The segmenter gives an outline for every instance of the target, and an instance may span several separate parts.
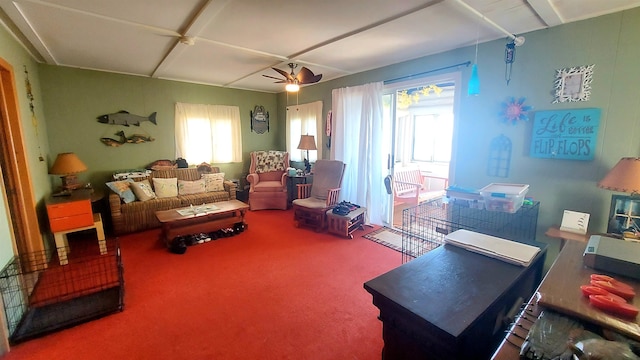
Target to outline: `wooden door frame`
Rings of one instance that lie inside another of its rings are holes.
[[[12,226],[16,255],[38,252],[45,250],[36,209],[36,204],[29,167],[29,162],[23,137],[22,124],[20,116],[14,71],[12,65],[0,58],[0,112],[0,164],[2,168],[4,183]]]
[[[4,191],[2,205],[6,207],[11,225],[10,232],[14,255],[31,255],[44,250],[44,246],[36,209],[36,204],[28,163],[28,158],[24,141],[13,66],[0,57],[0,179],[2,183],[0,187]],[[9,347],[7,327],[3,309],[1,310],[0,323],[0,354],[8,351]]]

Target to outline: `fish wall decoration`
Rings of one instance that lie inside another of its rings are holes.
[[[119,136],[118,140],[108,137],[104,137],[100,138],[100,141],[107,146],[116,147],[121,145],[127,143],[137,144],[147,142],[151,142],[155,140],[152,136],[146,136],[142,134],[134,134],[128,137],[125,135],[124,131],[120,131],[114,134]]]
[[[114,134],[117,135],[121,138],[118,140],[108,137],[104,137],[100,138],[100,141],[104,144],[108,146],[115,147],[117,147],[127,142],[125,141],[127,140],[125,136],[124,131],[120,131]]]
[[[156,117],[157,112],[154,112],[147,117],[131,114],[125,110],[121,110],[120,112],[102,115],[97,117],[98,122],[107,124],[122,125],[127,127],[131,125],[138,126],[144,121],[148,121],[157,126]]]
[[[146,136],[142,134],[134,134],[126,138],[126,142],[129,143],[133,143],[135,144],[147,142],[151,142],[155,140],[154,138],[150,136]]]

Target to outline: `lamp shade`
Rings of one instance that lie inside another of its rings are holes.
[[[300,141],[298,146],[297,149],[304,150],[317,150],[315,139],[313,135],[301,135]]]
[[[640,158],[630,157],[624,157],[616,164],[598,184],[598,187],[615,191],[629,193],[635,195],[640,194]]]
[[[56,159],[53,165],[49,170],[49,174],[56,175],[67,175],[76,174],[87,170],[86,165],[79,159],[75,153],[67,152],[69,153],[62,153],[58,154]]]

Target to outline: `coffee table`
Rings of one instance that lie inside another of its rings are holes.
[[[196,206],[192,206],[174,209],[157,211],[155,214],[162,226],[161,240],[162,238],[167,246],[174,237],[194,234],[211,232],[232,226],[237,223],[242,222],[245,228],[249,227],[244,221],[245,212],[249,209],[249,205],[238,200],[229,200]]]

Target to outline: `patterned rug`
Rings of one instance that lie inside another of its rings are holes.
[[[403,249],[403,236],[401,231],[385,227],[382,227],[362,236],[367,239],[402,253],[403,261],[407,261],[420,256],[442,245],[442,241],[436,239],[426,240],[416,235],[411,235],[405,236]]]
[[[370,240],[390,248],[399,252],[402,252],[402,234],[400,231],[385,227],[382,227],[367,234],[363,235],[363,237]]]

